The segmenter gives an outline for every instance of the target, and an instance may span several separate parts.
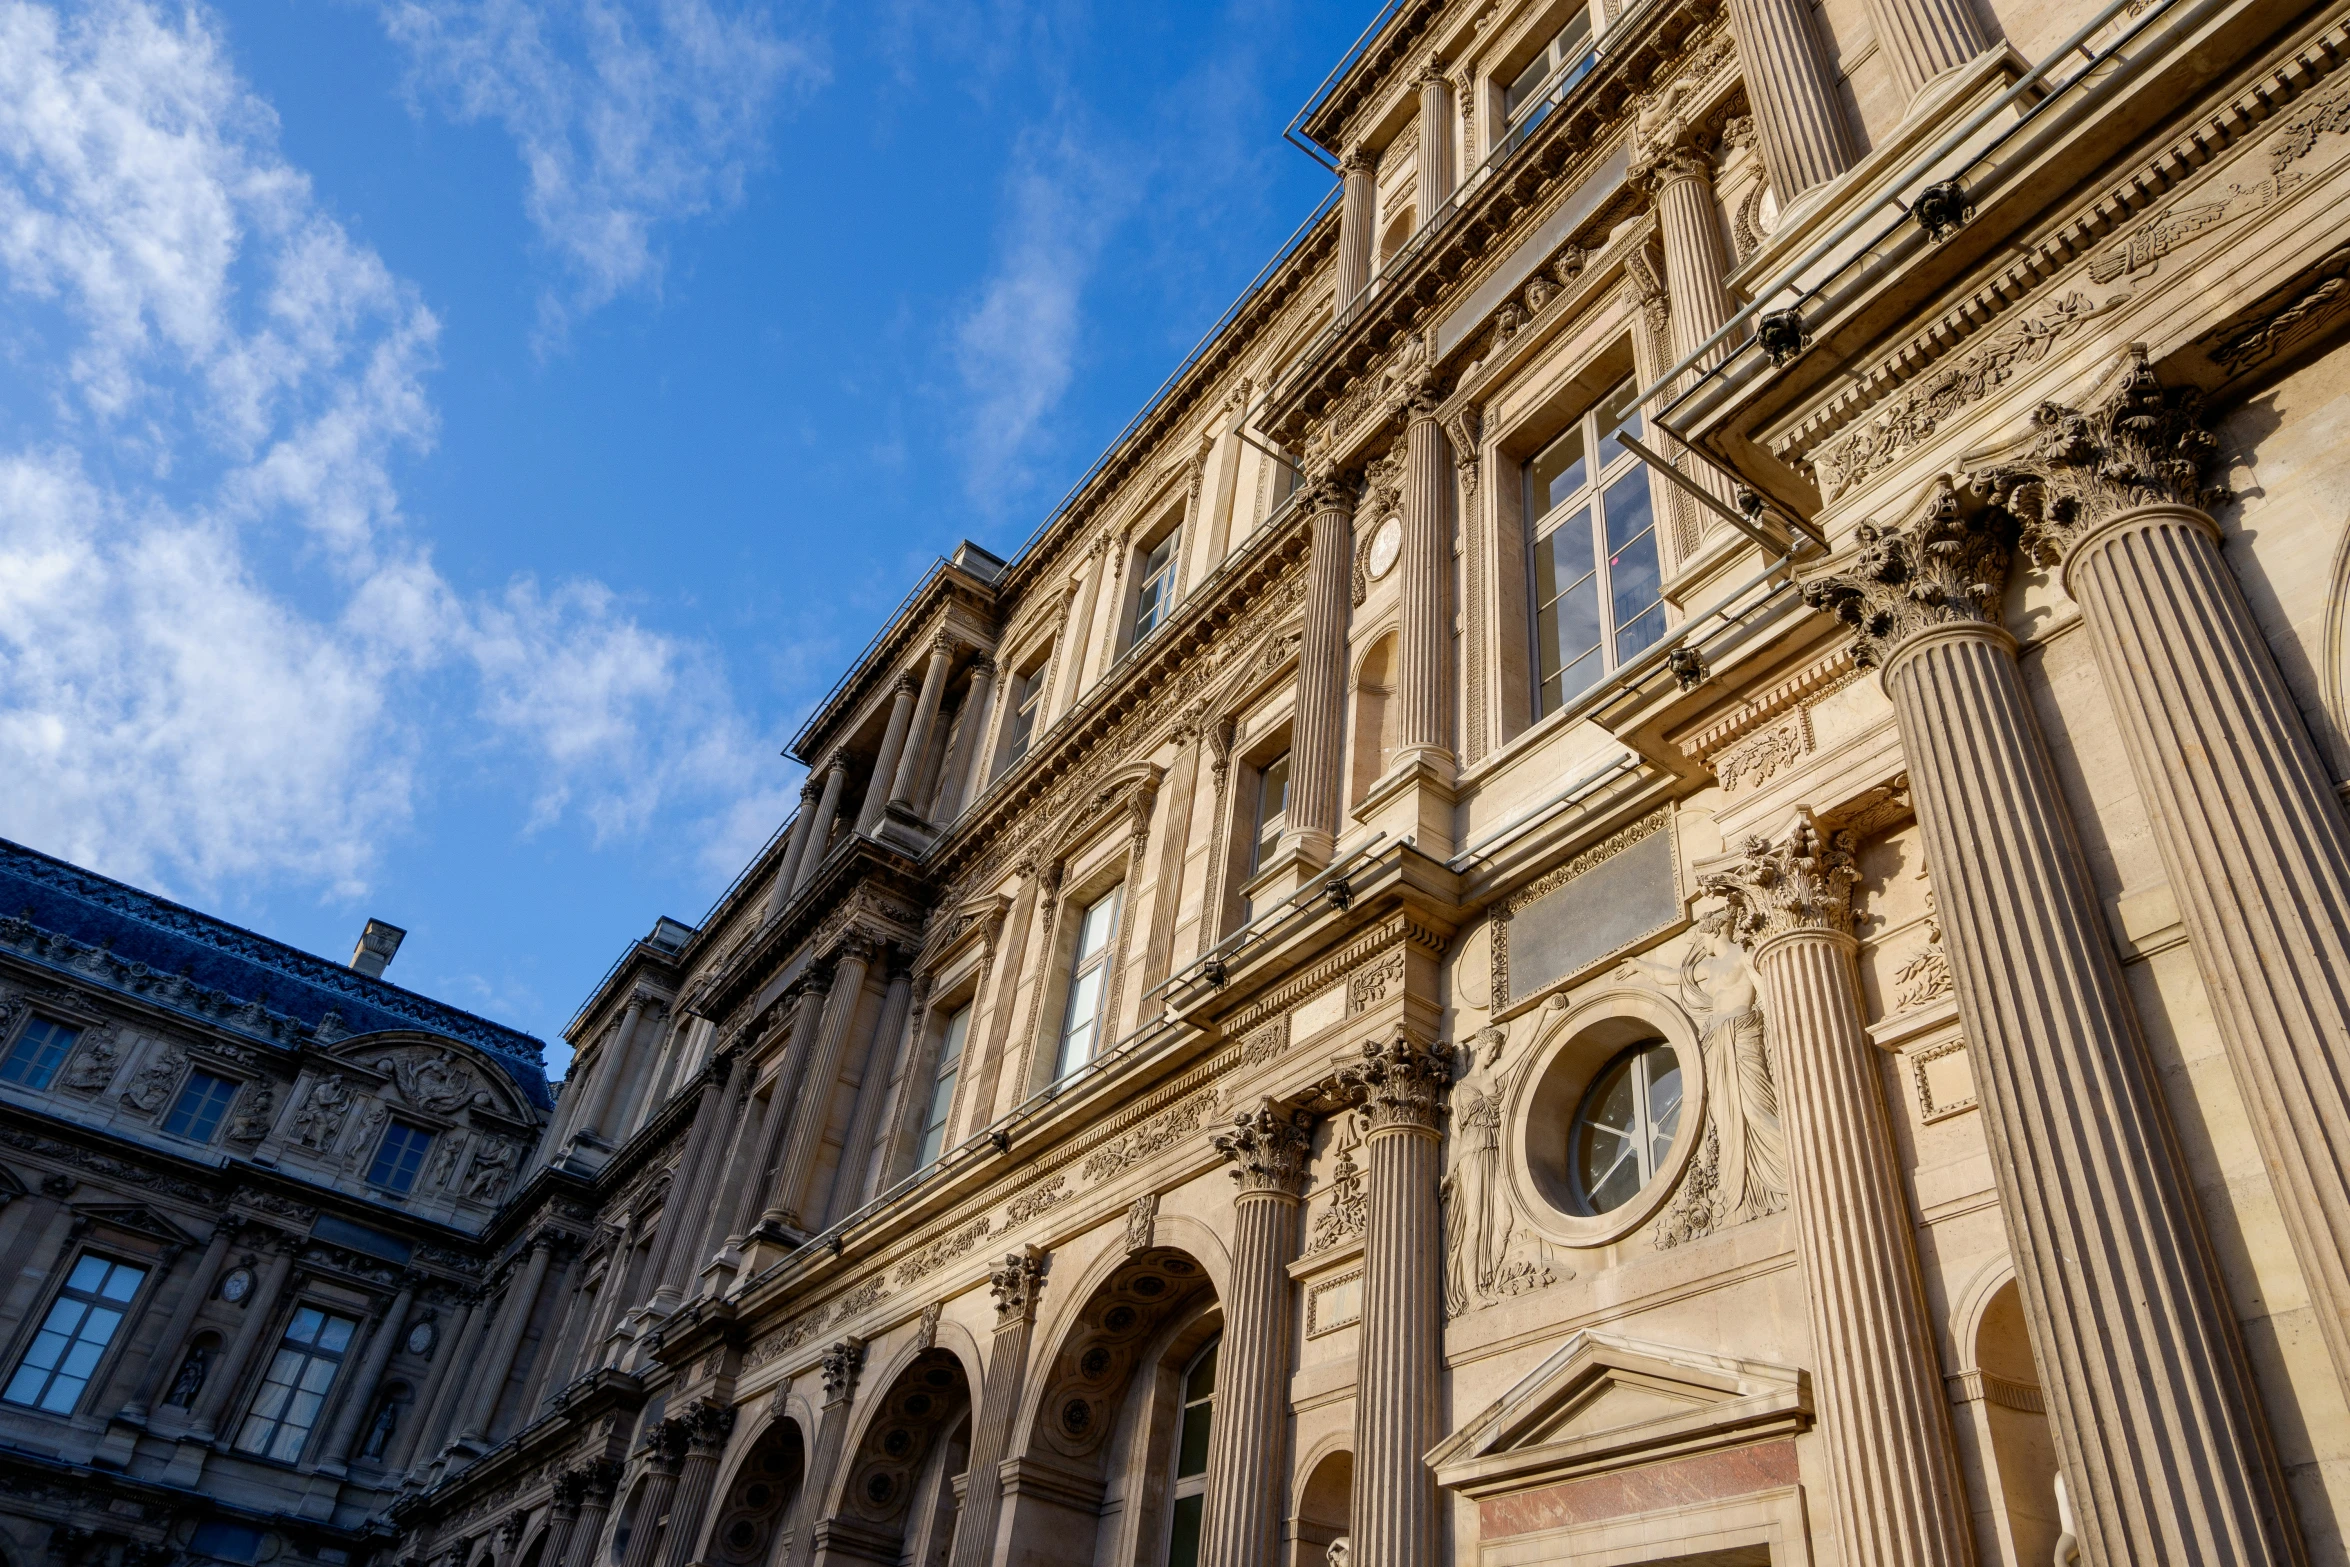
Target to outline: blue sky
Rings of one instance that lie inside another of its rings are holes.
[[[559,1029],[623,944],[664,913],[695,920],[789,809],[799,780],[780,747],[928,561],[963,537],[1013,549],[1328,188],[1330,176],[1279,134],[1370,13],[1363,0],[1267,0],[1195,7],[902,1],[836,7],[683,0],[111,0],[0,4],[0,832],[340,958],[371,914],[411,931],[389,977],[542,1034],[560,1066]]]

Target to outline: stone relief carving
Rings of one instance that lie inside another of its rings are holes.
[[[1112,1178],[1201,1128],[1216,1109],[1218,1089],[1211,1084],[1144,1121],[1141,1125],[1105,1144],[1088,1157],[1081,1169],[1084,1181],[1097,1184]]]
[[[1768,1049],[1758,978],[1734,933],[1731,911],[1720,907],[1705,914],[1689,936],[1679,963],[1669,967],[1638,958],[1616,971],[1627,976],[1644,972],[1669,984],[1682,1007],[1699,1021],[1701,1058],[1707,1089],[1707,1112],[1702,1143],[1679,1192],[1657,1222],[1655,1243],[1662,1249],[1783,1210],[1789,1199],[1788,1149]]]
[[[188,1062],[185,1054],[175,1047],[167,1046],[156,1052],[133,1076],[122,1092],[121,1099],[134,1110],[151,1116],[161,1109]]]
[[[1555,1262],[1544,1240],[1520,1223],[1501,1168],[1502,1112],[1514,1072],[1502,1064],[1508,1038],[1504,1029],[1488,1026],[1462,1052],[1462,1065],[1453,1092],[1452,1162],[1439,1190],[1444,1217],[1446,1313],[1452,1317],[1547,1287],[1574,1273]]]
[[[462,1194],[467,1199],[495,1204],[501,1198],[514,1173],[518,1158],[518,1146],[504,1139],[492,1139],[474,1153],[468,1167]]]
[[[1150,1249],[1155,1245],[1156,1221],[1160,1198],[1155,1191],[1136,1198],[1127,1211],[1125,1225],[1125,1249],[1130,1254]]]
[[[255,1082],[240,1093],[224,1134],[229,1141],[249,1144],[258,1142],[268,1134],[274,1121],[277,1104],[275,1085],[265,1082]]]
[[[340,1134],[355,1096],[352,1086],[346,1079],[331,1075],[317,1079],[292,1122],[293,1138],[300,1146],[322,1152],[331,1149]]]
[[[1066,1201],[1073,1194],[1065,1189],[1066,1176],[1057,1174],[1042,1180],[1029,1190],[1014,1198],[1006,1205],[1006,1224],[1015,1226]]]
[[[1712,761],[1713,770],[1725,793],[1734,794],[1760,785],[1794,765],[1814,748],[1807,710],[1799,708],[1722,753]]]
[[[992,1220],[985,1215],[955,1231],[928,1244],[898,1264],[894,1276],[901,1286],[913,1283],[967,1254],[992,1232]]]
[[[375,1068],[391,1077],[404,1101],[430,1113],[451,1114],[476,1100],[477,1084],[471,1072],[462,1063],[439,1053],[413,1053],[376,1060]]]
[[[86,1032],[62,1076],[62,1086],[74,1091],[92,1093],[103,1090],[112,1080],[119,1060],[115,1026],[111,1024]]]

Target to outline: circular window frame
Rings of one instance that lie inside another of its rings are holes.
[[[1702,1137],[1709,1093],[1696,1025],[1685,1011],[1654,991],[1619,988],[1598,993],[1558,1015],[1541,1030],[1526,1069],[1515,1076],[1504,1111],[1504,1165],[1526,1218],[1543,1237],[1563,1247],[1588,1250],[1621,1239],[1652,1219],[1678,1187]],[[1683,1074],[1682,1130],[1659,1172],[1624,1204],[1597,1216],[1574,1212],[1567,1154],[1573,1120],[1598,1075],[1633,1044],[1660,1037],[1675,1052]],[[1557,1128],[1552,1149],[1537,1148],[1534,1129],[1538,1119]]]

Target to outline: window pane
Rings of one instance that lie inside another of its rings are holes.
[[[1205,1473],[1207,1463],[1213,1404],[1204,1402],[1188,1406],[1183,1413],[1177,1474],[1179,1478]]]
[[[144,1270],[123,1264],[113,1264],[108,1268],[106,1279],[99,1292],[107,1299],[117,1301],[127,1301],[133,1297],[144,1275]]]
[[[1195,1362],[1187,1377],[1184,1399],[1191,1402],[1211,1397],[1216,1390],[1217,1356],[1220,1345],[1211,1345]]]
[[[1515,116],[1519,109],[1547,77],[1550,65],[1550,55],[1546,50],[1537,54],[1520,72],[1505,91],[1505,116]]]
[[[1117,913],[1118,889],[1113,891],[1086,909],[1079,946],[1080,958],[1090,958],[1102,952],[1108,944]]]
[[[81,1292],[96,1293],[109,1273],[110,1265],[106,1259],[92,1255],[86,1255],[78,1260],[66,1284],[67,1289]]]
[[[1170,1526],[1169,1567],[1199,1567],[1204,1495],[1181,1497],[1175,1502]]]
[[[204,1072],[196,1071],[190,1073],[163,1128],[168,1133],[201,1142],[209,1142],[217,1129],[227,1106],[234,1096],[237,1085]]]
[[[1098,1005],[1103,975],[1101,969],[1095,968],[1078,977],[1072,987],[1065,1038],[1070,1042],[1089,1041]],[[1069,1065],[1080,1064],[1091,1055],[1089,1049],[1076,1055]]]
[[[25,1028],[0,1065],[0,1079],[36,1090],[49,1088],[57,1070],[79,1037],[80,1030],[36,1016]]]
[[[86,1254],[77,1260],[0,1399],[54,1413],[72,1413],[124,1316],[117,1306],[135,1296],[147,1270]]]
[[[1570,588],[1593,570],[1596,557],[1588,509],[1575,512],[1538,543],[1538,557],[1546,552],[1551,560],[1546,568],[1538,566],[1538,581],[1546,578],[1555,584],[1548,597]]]
[[[1530,469],[1530,508],[1534,519],[1538,519],[1575,496],[1587,483],[1584,438],[1579,427],[1572,429],[1537,456]]]
[[[1628,450],[1613,438],[1619,431],[1644,440],[1644,424],[1636,401],[1637,385],[1634,377],[1621,383],[1601,404],[1597,417],[1598,426],[1602,433],[1600,441],[1600,462],[1603,468],[1612,464]]]

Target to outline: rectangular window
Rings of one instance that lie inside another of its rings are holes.
[[[1025,756],[1035,736],[1044,703],[1046,658],[1041,657],[1029,670],[1015,678],[1011,695],[1013,704],[1004,749],[1003,767],[1007,769]]]
[[[412,1190],[433,1140],[433,1134],[422,1128],[393,1119],[387,1125],[367,1177],[370,1184],[398,1194]]]
[[[1141,642],[1164,621],[1172,603],[1179,529],[1171,532],[1147,553],[1140,568],[1137,604],[1130,646]]]
[[[1,1397],[10,1403],[59,1414],[72,1413],[144,1278],[145,1268],[86,1254],[78,1260]]]
[[[1647,472],[1616,436],[1642,432],[1634,382],[1627,380],[1527,465],[1527,514],[1534,519],[1533,580],[1537,671],[1536,718],[1556,711],[1662,638],[1665,631],[1660,562]]]
[[[1574,85],[1587,75],[1596,60],[1589,11],[1579,9],[1509,83],[1504,93],[1505,148],[1520,145]]]
[[[1081,919],[1055,1073],[1056,1081],[1069,1075],[1091,1061],[1098,1046],[1103,1000],[1122,891],[1118,886],[1086,908]]]
[[[357,1327],[355,1320],[303,1304],[297,1307],[235,1440],[236,1450],[286,1463],[298,1461]]]
[[[1261,770],[1255,841],[1252,856],[1252,872],[1263,869],[1273,857],[1286,826],[1286,813],[1290,784],[1290,754],[1285,752],[1265,764]]]
[[[941,1042],[930,1102],[915,1161],[917,1170],[926,1168],[937,1160],[942,1151],[960,1070],[960,1064],[974,1005],[966,1004],[948,1020]]]
[[[4,1060],[0,1060],[0,1080],[36,1090],[46,1090],[78,1040],[80,1031],[74,1027],[35,1016],[20,1034]]]
[[[162,1124],[165,1132],[200,1142],[211,1142],[240,1084],[200,1070],[190,1072],[173,1107]]]

